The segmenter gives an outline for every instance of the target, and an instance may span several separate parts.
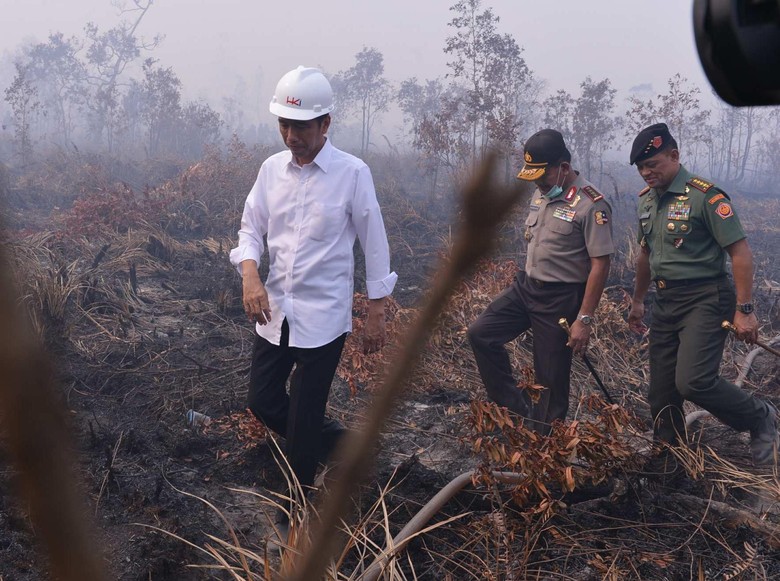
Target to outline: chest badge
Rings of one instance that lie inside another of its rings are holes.
[[[668,219],[673,220],[682,220],[686,221],[689,220],[691,206],[678,199],[678,200],[674,202],[668,206]]]
[[[675,248],[680,249],[684,242],[684,239],[682,238],[677,238],[674,240],[674,244]]]
[[[564,198],[565,201],[571,203],[574,199],[575,201],[575,196],[577,192],[577,188],[576,186],[572,186],[567,192]],[[576,201],[570,205],[572,205],[572,206],[576,205]],[[578,195],[577,200],[579,200],[579,196]]]
[[[567,222],[573,222],[576,212],[570,207],[566,206],[556,208],[553,213],[553,217],[560,219]]]
[[[674,223],[673,222],[669,222],[667,225],[667,230],[672,231],[676,230],[674,229],[676,228]]]

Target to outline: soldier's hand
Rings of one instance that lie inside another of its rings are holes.
[[[737,311],[734,316],[733,324],[736,329],[736,334],[737,338],[749,344],[755,343],[758,339],[758,332],[759,324],[755,313],[745,314],[739,311]]]
[[[577,319],[572,325],[570,329],[570,336],[567,345],[572,348],[574,354],[579,355],[585,353],[589,342],[590,332],[590,326],[584,324]]]
[[[644,323],[643,320],[645,312],[645,307],[643,302],[633,301],[628,317],[628,324],[630,329],[636,333],[641,334],[645,334],[647,331],[647,327]]]
[[[243,277],[243,303],[245,311],[250,321],[264,325],[271,321],[271,312],[267,292],[259,277],[248,275]]]

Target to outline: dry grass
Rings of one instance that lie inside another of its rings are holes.
[[[687,478],[671,487],[642,476],[636,450],[648,447],[646,338],[630,336],[625,321],[629,301],[621,283],[630,273],[636,245],[628,244],[629,252],[616,258],[617,278],[600,305],[589,354],[619,406],[607,406],[592,394],[593,381],[582,363],[574,362],[571,421],[557,426],[550,438],[538,438],[491,405],[475,402],[472,443],[479,458],[489,457],[475,491],[463,495],[482,500],[477,509],[449,511],[404,551],[393,551],[383,579],[770,579],[780,574],[778,559],[780,489],[777,472],[753,469],[745,464],[746,442],[715,428],[691,434],[692,446],[675,452]],[[87,398],[124,386],[116,401],[132,401],[137,383],[151,383],[158,389],[145,391],[139,407],[155,418],[179,417],[181,410],[209,405],[241,410],[252,333],[234,308],[239,295],[226,265],[222,275],[227,281],[196,297],[181,276],[188,264],[196,274],[203,261],[225,262],[232,241],[216,227],[217,220],[235,220],[241,209],[233,193],[208,202],[208,193],[223,187],[227,161],[214,158],[207,165],[191,169],[181,181],[180,214],[161,223],[145,223],[100,240],[44,234],[4,242],[21,276],[15,284],[38,335],[79,362],[78,388]],[[515,275],[518,265],[510,260],[486,260],[454,290],[438,318],[410,384],[409,398],[421,398],[440,389],[482,399],[483,390],[465,334],[466,328]],[[385,549],[406,518],[402,516],[399,480],[371,483],[376,498],[367,506],[352,506],[356,519],[338,521],[343,548],[327,563],[328,579],[356,579]],[[201,544],[169,529],[203,557],[192,564],[235,579],[273,579],[284,573],[284,565],[269,558],[263,545],[247,545],[225,512],[210,504],[225,526]],[[366,298],[355,297],[355,332],[348,340],[339,373],[356,394],[364,390],[376,393],[386,367],[403,345],[401,338],[419,311],[390,301],[390,350],[365,357],[358,344]],[[391,202],[386,219],[393,246],[412,260],[429,261],[452,244],[440,226],[423,217],[411,204]],[[207,428],[220,437],[238,439],[238,449],[252,446],[267,434],[244,412],[219,418]],[[747,379],[746,386],[777,401],[777,375],[769,363]],[[532,333],[526,333],[508,347],[520,378],[531,360]],[[763,202],[749,231],[768,235],[775,232],[776,201]],[[256,490],[242,490],[260,512],[272,513],[282,499]],[[743,345],[729,343],[722,373],[734,378],[745,353]],[[776,292],[758,285],[758,302],[766,307],[770,330],[777,315]],[[529,475],[520,485],[508,486],[486,476],[495,468]],[[314,504],[299,516],[300,547],[309,542],[309,524],[320,518]],[[757,243],[759,273],[771,280],[773,249]],[[207,233],[196,240],[177,237],[176,231]],[[98,486],[109,474],[112,464],[99,473]],[[95,507],[103,511],[106,498],[99,495]],[[202,349],[187,350],[181,337]],[[230,345],[214,352],[202,346]],[[116,459],[122,438],[110,450]]]

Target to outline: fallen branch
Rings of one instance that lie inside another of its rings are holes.
[[[704,512],[708,511],[710,520],[716,519],[717,523],[732,529],[736,529],[743,526],[747,526],[754,532],[763,537],[770,546],[775,549],[780,549],[780,527],[761,519],[751,512],[733,507],[725,503],[684,494],[672,493],[660,496],[658,501],[662,504],[666,504],[673,507],[675,511],[679,510],[679,505],[694,511]]]

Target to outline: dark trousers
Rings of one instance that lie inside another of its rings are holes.
[[[557,322],[564,316],[571,324],[578,313],[584,293],[585,283],[558,283],[537,285],[521,271],[510,286],[496,298],[468,329],[468,335],[480,374],[490,400],[520,415],[533,420],[526,425],[542,433],[548,433],[552,422],[557,419],[563,420],[568,412],[572,351],[566,344],[569,338]],[[530,328],[533,330],[533,355],[536,382],[546,387],[538,403],[533,405],[526,391],[519,388],[513,375],[511,363],[505,345]]]
[[[341,355],[346,335],[342,335],[326,345],[315,348],[300,348],[288,347],[289,328],[286,319],[282,326],[282,332],[279,347],[258,336],[256,340],[251,364],[248,400],[248,405],[253,414],[268,427],[286,440],[285,451],[287,461],[304,490],[313,483],[318,463],[325,460],[333,450],[346,429],[338,422],[324,416],[330,389]],[[295,369],[290,380],[289,396],[286,389],[286,383],[294,365]]]
[[[655,437],[668,442],[674,442],[685,435],[684,413],[682,409],[683,401],[688,400],[708,411],[724,423],[738,431],[746,431],[756,426],[769,412],[765,403],[718,375],[727,332],[721,325],[723,320],[731,321],[735,311],[735,294],[726,277],[720,280],[697,285],[657,291],[654,302],[650,333],[650,384],[648,397],[654,422]]]

